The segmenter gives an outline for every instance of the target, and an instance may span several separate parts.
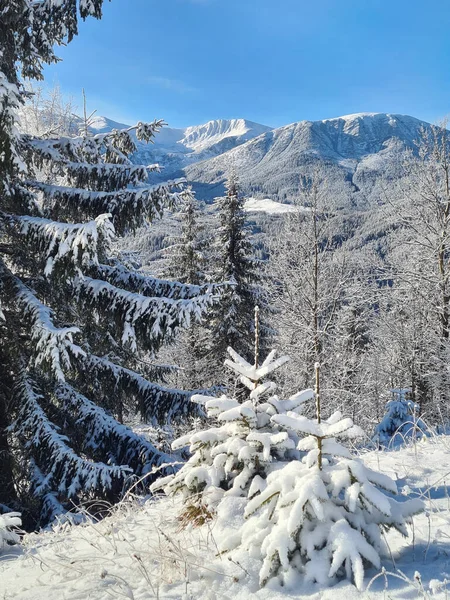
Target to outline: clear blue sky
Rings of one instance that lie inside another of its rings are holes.
[[[277,126],[304,119],[321,119],[357,112],[398,112],[434,121],[450,113],[450,2],[446,0],[113,0],[104,4],[104,18],[99,22],[92,19],[80,24],[80,35],[67,47],[58,49],[63,62],[45,69],[47,84],[58,82],[63,91],[79,100],[84,86],[90,108],[96,108],[98,113],[126,123],[163,117],[173,127],[199,124],[215,118],[245,118],[268,125]]]

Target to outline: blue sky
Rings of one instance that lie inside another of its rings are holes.
[[[58,82],[64,92],[79,102],[82,87],[86,90],[89,108],[124,123],[163,117],[173,127],[199,124],[215,118],[244,118],[272,126],[277,126],[304,119],[322,119],[357,112],[397,112],[435,121],[450,113],[450,2],[445,0],[205,0],[113,0],[104,4],[104,19],[98,22],[92,19],[80,24],[80,35],[67,47],[60,48],[58,54],[64,61],[46,68],[45,74],[48,86]]]

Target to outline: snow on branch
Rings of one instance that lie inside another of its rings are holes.
[[[122,188],[126,188],[128,185],[135,186],[146,181],[148,177],[148,172],[152,169],[142,165],[99,164],[93,164],[73,162],[64,163],[69,184],[75,187],[81,187],[88,186],[98,190],[113,191]]]
[[[129,229],[135,229],[147,222],[152,222],[156,217],[161,217],[165,208],[172,208],[184,198],[185,192],[180,191],[185,180],[181,178],[154,185],[145,185],[135,188],[130,188],[111,191],[94,191],[87,189],[48,184],[43,182],[35,181],[27,181],[28,186],[43,193],[45,205],[52,216],[62,214],[82,215],[86,218],[95,217],[103,213],[108,213],[112,215],[112,220],[117,231],[122,233]]]
[[[137,400],[139,408],[143,418],[154,425],[170,425],[173,420],[179,421],[189,417],[202,416],[203,412],[200,406],[191,401],[192,396],[201,390],[185,391],[169,388],[150,382],[139,374],[103,358],[90,354],[82,358],[82,363],[86,368],[87,372],[96,380],[107,383],[115,382],[115,385],[129,395],[134,396]]]
[[[134,126],[122,130],[115,129],[111,131],[92,135],[89,130],[83,132],[83,135],[69,137],[65,136],[50,138],[35,137],[28,135],[24,136],[23,143],[29,150],[39,154],[42,159],[51,160],[55,162],[64,163],[68,160],[93,163],[103,162],[113,164],[132,165],[132,161],[128,157],[137,151],[136,140],[150,142],[155,135],[165,123],[161,120],[156,120],[151,123],[144,123],[140,122]]]
[[[87,138],[84,146],[81,150],[77,142],[78,138],[62,138],[62,142],[58,140],[48,140],[26,136],[22,136],[22,144],[27,155],[27,162],[32,163],[38,168],[49,166],[60,176],[65,176],[69,185],[78,188],[86,187],[95,190],[112,191],[132,185],[133,186],[146,182],[150,171],[158,170],[158,165],[134,165],[124,156],[122,162],[104,162],[107,157],[97,154],[95,144],[90,148],[88,142],[92,141],[92,137]]]
[[[101,214],[93,221],[86,223],[63,223],[37,217],[22,216],[14,218],[20,233],[26,237],[27,243],[37,251],[43,254],[46,262],[44,273],[47,277],[52,273],[54,266],[64,260],[68,261],[76,270],[98,262],[98,254],[100,243],[107,247],[114,237],[114,228],[110,220],[110,214]]]
[[[53,313],[50,308],[38,300],[31,290],[11,274],[9,278],[14,292],[17,305],[22,314],[24,321],[29,323],[29,333],[33,343],[34,365],[47,367],[59,381],[65,381],[64,372],[71,367],[71,357],[81,356],[85,353],[80,347],[73,343],[73,336],[81,331],[75,326],[65,327],[57,327],[53,321]]]
[[[336,412],[328,421],[318,423],[304,416],[292,413],[288,413],[284,415],[273,415],[272,421],[285,428],[296,432],[300,434],[307,434],[322,439],[333,438],[339,436],[343,436],[349,438],[363,436],[362,430],[353,423],[352,419],[348,418],[342,419],[340,413]],[[333,421],[335,414],[340,420]]]
[[[291,359],[287,356],[282,356],[275,360],[276,351],[272,350],[264,361],[259,367],[255,365],[251,365],[232,348],[230,346],[227,350],[231,357],[231,359],[225,359],[224,364],[233,371],[241,376],[241,382],[251,390],[255,390],[256,384],[270,373],[279,368]]]
[[[107,281],[111,284],[121,287],[133,292],[152,297],[163,297],[174,300],[192,299],[207,294],[211,294],[217,297],[225,290],[228,284],[224,283],[199,285],[185,284],[175,281],[160,279],[135,271],[132,271],[119,264],[112,266],[102,264],[94,266],[91,270],[96,272],[98,277]]]
[[[19,414],[13,427],[16,434],[24,440],[30,453],[43,474],[43,479],[39,482],[35,491],[37,495],[47,492],[49,488],[57,489],[58,493],[68,498],[73,498],[81,494],[117,492],[121,490],[125,481],[132,473],[131,469],[127,466],[115,466],[93,461],[80,457],[68,444],[68,438],[58,432],[58,427],[49,420],[41,405],[44,400],[43,396],[35,391],[35,384],[29,378],[27,374],[23,373],[16,391],[20,408]]]
[[[10,545],[20,543],[20,537],[18,533],[18,528],[22,525],[21,518],[21,514],[18,512],[9,512],[5,514],[0,514],[0,551],[6,548]]]
[[[138,338],[145,345],[151,342],[153,348],[162,344],[166,335],[170,337],[176,333],[178,329],[188,327],[193,320],[199,320],[207,307],[211,306],[215,299],[214,295],[206,293],[193,299],[181,300],[146,296],[128,291],[110,284],[104,281],[87,277],[79,277],[74,280],[74,286],[81,302],[88,308],[92,308],[106,317],[114,328],[120,329],[122,345],[130,347],[132,351],[136,351]]]
[[[86,449],[92,451],[96,455],[100,454],[110,464],[127,464],[136,475],[146,474],[154,467],[159,467],[163,464],[169,464],[172,460],[170,456],[158,450],[148,441],[135,433],[128,427],[119,423],[103,409],[78,392],[70,384],[65,383],[58,386],[55,393],[65,410],[73,412],[77,418],[76,425],[82,427],[85,431],[85,438],[87,442]],[[169,467],[169,472],[173,472]]]
[[[135,139],[149,143],[161,129],[166,123],[160,119],[149,123],[138,122],[135,126],[120,130],[114,129],[109,132],[94,134],[91,138],[97,145],[99,152],[104,148],[107,162],[115,162],[114,157],[116,150],[124,155],[125,159],[137,150]],[[82,142],[86,139],[81,138]]]

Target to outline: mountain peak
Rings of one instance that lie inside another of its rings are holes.
[[[129,125],[121,123],[100,115],[97,115],[92,118],[90,122],[89,127],[94,133],[107,133],[115,129],[126,129],[130,127]]]
[[[201,151],[228,138],[236,138],[242,143],[270,130],[272,128],[242,119],[219,119],[209,121],[202,125],[187,127],[184,131],[184,136],[180,143],[196,152]]]
[[[366,112],[362,112],[358,113],[354,113],[340,116],[326,119],[323,119],[322,122],[341,120],[350,121],[361,119],[369,117],[386,116],[391,116],[386,113]]]

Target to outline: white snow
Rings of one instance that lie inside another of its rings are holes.
[[[0,551],[4,550],[10,542],[14,543],[18,543],[20,539],[19,534],[18,536],[17,528],[21,526],[21,517],[20,513],[16,512],[6,513],[7,514],[0,515]]]
[[[381,115],[385,113],[367,112],[361,112],[359,113],[354,113],[337,117],[333,117],[328,119],[323,119],[322,122],[333,121],[337,120],[352,121],[359,119],[370,117],[376,117],[377,115]]]
[[[115,129],[121,130],[122,129],[127,129],[131,126],[120,122],[117,122],[104,116],[96,115],[89,122],[89,129],[96,133],[107,133]],[[81,126],[84,123],[80,117],[79,121]]]
[[[270,214],[282,214],[295,212],[297,209],[296,207],[290,204],[284,204],[275,201],[268,198],[256,198],[250,197],[245,201],[244,208],[244,212],[264,212]]]
[[[241,141],[247,141],[271,129],[270,128],[244,119],[236,119],[226,120],[220,119],[207,122],[206,124],[188,127],[183,131],[184,135],[178,143],[197,152],[204,150],[215,144],[217,144],[227,138],[240,138]]]
[[[389,550],[381,565],[386,573],[374,567],[366,569],[362,587],[370,586],[368,592],[360,594],[351,583],[344,581],[329,589],[309,582],[300,575],[291,574],[283,587],[272,581],[264,589],[259,589],[258,574],[260,563],[250,552],[238,564],[228,560],[227,555],[217,556],[217,544],[234,546],[233,537],[241,525],[242,498],[227,497],[220,523],[216,521],[197,529],[180,530],[178,515],[181,510],[181,498],[173,499],[150,500],[141,505],[132,499],[124,503],[102,522],[79,526],[61,525],[52,532],[25,535],[22,548],[14,546],[0,554],[0,597],[10,600],[46,600],[50,598],[106,600],[123,597],[141,600],[153,598],[218,600],[290,600],[307,597],[311,600],[370,600],[418,598],[444,600],[449,595],[450,568],[448,556],[450,551],[450,494],[447,486],[450,478],[450,436],[440,436],[397,451],[369,451],[362,457],[366,465],[398,479],[400,487],[408,484],[414,496],[422,496],[427,505],[427,512],[414,518],[414,543],[394,532],[385,535]],[[336,527],[336,540],[345,533]],[[319,573],[310,573],[309,577],[314,580]],[[345,545],[349,553],[352,560],[350,545]],[[265,534],[262,529],[260,533],[262,542]]]

